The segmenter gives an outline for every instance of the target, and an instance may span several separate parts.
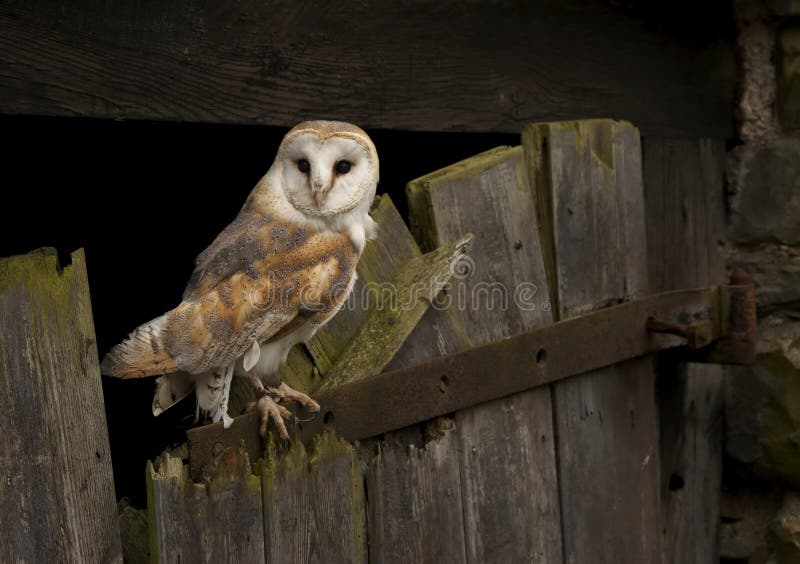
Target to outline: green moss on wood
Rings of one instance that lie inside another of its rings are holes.
[[[431,303],[453,274],[452,264],[465,253],[472,239],[472,235],[467,235],[452,245],[448,245],[410,261],[400,270],[392,286],[395,293],[394,303],[373,306],[369,317],[358,333],[326,376],[320,389],[325,390],[348,382],[352,382],[380,372],[392,359],[416,326]]]
[[[118,502],[117,507],[123,557],[125,564],[144,564],[150,561],[151,550],[147,510],[133,508],[126,497]]]
[[[81,324],[81,329],[88,334],[94,335],[93,319],[87,291],[78,294],[79,299],[85,295],[88,299],[77,302],[78,311],[76,316],[75,287],[77,281],[86,279],[86,265],[84,251],[80,248],[71,254],[71,264],[64,268],[60,269],[56,250],[52,248],[42,248],[25,255],[19,255],[0,259],[0,295],[10,291],[21,291],[30,296],[30,302],[41,301],[41,296],[46,296],[47,307],[37,308],[32,320],[37,331],[46,339],[49,332],[40,330],[39,323],[63,331],[70,331],[75,323]],[[51,343],[43,342],[42,347],[48,347]]]

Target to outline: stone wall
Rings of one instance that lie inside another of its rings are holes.
[[[730,266],[741,266],[756,279],[759,305],[758,366],[730,370],[726,377],[726,456],[723,487],[721,556],[743,562],[800,563],[800,0],[737,0],[736,5],[738,32],[739,83],[737,125],[741,143],[729,152],[727,176],[729,199],[728,257]]]

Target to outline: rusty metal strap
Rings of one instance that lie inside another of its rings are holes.
[[[638,357],[670,349],[683,348],[686,361],[746,364],[754,363],[755,313],[755,294],[753,285],[744,279],[741,284],[665,293],[590,313],[509,338],[405,368],[379,374],[327,390],[317,397],[323,411],[312,421],[299,424],[299,437],[305,440],[322,431],[325,425],[333,425],[339,435],[350,441],[374,436],[482,403]],[[187,432],[190,454],[190,465],[199,472],[216,447],[239,445],[242,439],[253,460],[261,454],[257,435],[258,417],[251,413],[235,418],[233,427],[223,432],[222,422],[194,429]]]
[[[697,362],[711,361],[720,363],[745,364],[754,362],[753,339],[755,324],[755,299],[752,285],[738,285],[669,292],[594,312],[530,331],[523,334],[409,367],[380,374],[330,390],[316,398],[322,406],[323,416],[302,425],[301,437],[308,437],[321,431],[326,421],[333,424],[338,434],[348,440],[362,439],[418,423],[445,414],[638,357],[678,347],[694,348],[687,359]]]

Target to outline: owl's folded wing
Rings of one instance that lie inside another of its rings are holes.
[[[344,235],[330,232],[321,233],[293,224],[248,217],[241,221],[237,218],[198,259],[198,263],[181,304],[171,311],[134,331],[128,339],[110,351],[102,362],[103,374],[125,378],[156,375],[180,370],[195,374],[231,365],[256,344],[288,334],[307,323],[318,322],[333,313],[349,292],[358,255],[350,239]]]

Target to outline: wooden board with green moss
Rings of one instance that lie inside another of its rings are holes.
[[[550,323],[549,295],[536,220],[534,195],[530,189],[521,147],[499,147],[411,182],[408,187],[411,226],[424,249],[436,248],[472,231],[477,238],[451,293],[457,299],[451,308],[463,324],[472,344],[483,344]],[[550,391],[536,389],[455,413],[454,437],[458,444],[459,480],[462,497],[465,541],[467,562],[560,561],[561,543]],[[426,498],[422,505],[437,505],[439,500]],[[491,375],[487,373],[487,385],[491,385]]]
[[[165,452],[155,464],[148,462],[146,471],[148,502],[148,520],[150,528],[150,553],[153,561],[161,563],[264,562],[263,522],[260,479],[252,473],[248,455],[242,450],[227,447],[219,449],[211,463],[206,466],[201,484],[190,481],[188,468],[181,460]]]
[[[341,311],[315,335],[308,347],[319,372],[324,378],[344,355],[348,358],[334,376],[338,382],[350,377],[345,370],[357,377],[366,375],[363,371],[378,373],[393,360],[394,368],[418,362],[439,355],[462,350],[466,345],[463,335],[447,313],[434,310],[426,312],[431,286],[426,279],[420,288],[420,274],[407,266],[410,260],[421,258],[421,252],[389,197],[385,195],[378,197],[371,213],[378,226],[378,237],[368,242],[357,267],[358,277],[351,296]],[[358,361],[366,349],[370,351],[369,358]],[[394,317],[386,313],[390,310],[398,310],[398,306],[403,306]],[[378,344],[375,339],[376,331],[384,336]],[[414,291],[419,295],[411,296],[410,291]]]
[[[344,383],[356,381],[381,372],[403,345],[439,293],[448,283],[453,275],[455,263],[467,252],[473,238],[471,234],[467,234],[457,241],[407,261],[398,271],[396,277],[391,283],[392,301],[370,309],[369,315],[352,341],[342,352],[334,365],[326,375],[320,391],[329,390]],[[438,352],[437,348],[431,347],[433,355]]]
[[[528,126],[522,134],[526,158],[537,199],[550,280],[555,284],[551,292],[556,317],[560,320],[643,295],[647,288],[647,254],[639,131],[629,123],[606,120],[540,124]],[[658,423],[655,401],[655,381],[652,358],[645,357],[568,379],[553,385],[553,400],[564,556],[565,562],[659,562],[661,557],[661,531]]]
[[[289,450],[278,455],[276,445],[272,444],[261,473],[264,511],[263,533],[266,544],[267,562],[288,562],[300,564],[339,562],[362,564],[367,562],[367,545],[364,489],[361,469],[354,446],[338,438],[330,431],[315,438],[307,451],[301,441],[294,441]]]
[[[0,436],[0,528],[0,562],[122,562],[120,537],[117,525],[113,478],[100,375],[84,254],[81,249],[71,254],[71,264],[60,269],[55,249],[43,249],[29,254],[0,260],[0,423],[4,431]]]

